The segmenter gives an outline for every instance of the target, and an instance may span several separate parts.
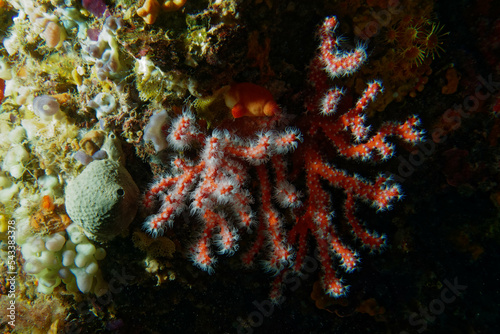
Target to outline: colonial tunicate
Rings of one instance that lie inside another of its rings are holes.
[[[107,284],[104,280],[100,271],[98,261],[102,260],[105,256],[105,249],[93,245],[83,234],[80,227],[75,224],[71,224],[67,228],[65,232],[58,232],[47,236],[33,235],[21,243],[21,252],[25,261],[24,266],[24,270],[29,274],[35,276],[38,281],[37,291],[47,294],[51,294],[57,286],[64,282],[68,291],[88,293],[92,292],[98,296],[101,296],[107,292]]]

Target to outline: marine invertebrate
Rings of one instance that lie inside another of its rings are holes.
[[[0,203],[5,205],[9,203],[12,203],[12,198],[19,192],[20,188],[18,184],[10,181],[10,180],[7,176],[3,175],[3,171],[1,176],[0,174]]]
[[[21,243],[21,252],[25,260],[24,269],[27,273],[36,277],[38,281],[37,291],[46,294],[51,294],[55,288],[64,282],[69,291],[80,291],[84,293],[92,292],[98,296],[100,296],[107,292],[107,284],[103,279],[97,262],[105,258],[106,253],[104,249],[95,247],[85,236],[81,228],[75,224],[71,224],[66,229],[66,233],[59,232],[43,236],[39,235],[35,235],[28,237],[25,241]]]
[[[438,55],[441,49],[442,37],[447,34],[442,32],[443,26],[426,19],[421,15],[415,15],[406,13],[402,18],[398,20],[396,24],[389,26],[386,32],[386,40],[395,47],[397,55],[402,60],[401,64],[407,67],[415,64],[419,65],[423,62],[425,58],[429,56],[433,58],[434,56]]]
[[[85,166],[89,164],[93,161],[94,161],[94,158],[86,153],[82,150],[79,150],[74,154],[74,158],[83,165],[85,165]]]
[[[390,1],[378,2],[360,2],[352,9],[350,15],[355,23],[354,31],[357,36],[366,41],[375,38],[382,43],[371,44],[374,50],[371,50],[370,65],[362,68],[356,73],[354,86],[358,94],[363,94],[365,82],[371,78],[377,78],[384,82],[384,90],[375,101],[370,104],[368,113],[372,110],[383,111],[392,101],[401,102],[406,96],[415,97],[423,89],[428,80],[428,76],[432,73],[431,64],[434,58],[440,54],[443,37],[447,34],[442,32],[442,25],[433,21],[433,12],[434,2],[427,0],[419,2],[404,2],[405,10],[400,10],[401,2]],[[374,20],[373,13],[391,13],[386,20]],[[378,7],[384,8],[381,12]]]
[[[103,131],[92,130],[85,134],[85,136],[80,140],[79,145],[81,149],[76,152],[73,157],[83,165],[87,165],[91,162],[95,160],[100,160],[108,158],[108,154],[105,149],[101,149],[104,145],[105,139],[106,137]]]
[[[104,26],[108,29],[114,32],[116,32],[121,28],[124,26],[124,21],[122,17],[116,16],[108,16],[104,22]]]
[[[30,218],[30,226],[36,233],[41,235],[50,234],[63,231],[72,223],[65,211],[64,206],[54,204],[50,195],[43,196],[40,210],[33,214]]]
[[[194,164],[179,156],[173,163],[179,172],[161,178],[153,184],[144,197],[143,203],[146,208],[150,209],[154,207],[157,197],[161,198],[162,204],[161,211],[147,218],[143,228],[154,236],[161,235],[167,227],[172,226],[174,219],[183,209],[188,198],[192,197],[192,210],[203,222],[203,232],[191,250],[191,259],[202,269],[211,271],[215,260],[210,245],[214,242],[222,253],[233,253],[237,248],[238,235],[236,227],[231,224],[222,207],[229,207],[241,227],[248,228],[252,225],[253,217],[250,195],[244,186],[248,176],[248,164],[255,165],[261,182],[263,197],[258,239],[251,251],[259,250],[266,239],[272,246],[267,260],[270,268],[277,270],[287,261],[290,255],[289,248],[285,245],[281,225],[281,219],[271,203],[272,191],[267,171],[263,164],[269,159],[273,158],[273,165],[278,176],[277,194],[290,194],[282,197],[284,205],[295,205],[297,197],[293,195],[293,187],[285,181],[279,156],[295,148],[300,138],[299,133],[292,129],[282,132],[264,132],[246,141],[236,135],[216,130],[209,136],[199,131],[196,125],[194,115],[187,111],[174,121],[167,138],[172,146],[180,151],[193,143],[203,144],[204,148],[199,160]],[[197,182],[198,186],[192,190]]]
[[[109,159],[95,160],[88,164],[82,173],[70,182],[66,188],[65,198],[66,210],[72,221],[83,227],[88,239],[100,241],[109,241],[119,234],[125,232],[137,213],[137,202],[139,191],[131,176],[122,164],[118,161],[120,157],[119,149],[114,146],[113,139],[116,137],[112,133],[109,138],[107,147],[102,147],[107,153]]]
[[[22,177],[26,171],[26,167],[32,158],[29,151],[25,147],[24,143],[26,139],[26,133],[22,127],[18,126],[13,128],[9,125],[0,119],[0,131],[2,131],[2,136],[0,136],[0,158],[1,162],[0,181],[0,206],[8,207],[13,205],[15,196],[23,188]]]
[[[165,0],[167,1],[163,1],[162,6],[161,4],[163,10],[168,11],[176,11],[183,7],[187,1],[188,0]]]
[[[27,32],[28,36],[31,34],[40,36],[46,43],[49,48],[60,48],[67,36],[65,28],[61,25],[57,16],[47,11],[34,2],[28,0],[16,4],[22,12],[26,13],[33,27]],[[8,47],[12,53],[17,52],[19,48],[23,47],[20,41],[20,36],[16,34],[11,34]]]
[[[136,10],[137,15],[144,19],[146,24],[153,24],[156,20],[161,11],[169,12],[176,11],[183,7],[186,1],[187,0],[165,0],[167,1],[160,0],[160,3],[156,0],[145,0],[142,6]]]
[[[433,59],[435,56],[439,56],[439,52],[445,51],[444,50],[441,45],[443,44],[443,37],[449,33],[443,31],[444,26],[437,23],[431,23],[431,28],[426,31],[425,35],[425,39],[422,47],[426,55],[430,55]]]
[[[94,71],[99,80],[104,80],[107,78],[111,80],[118,80],[123,78],[128,70],[126,65],[129,60],[127,58],[125,54],[121,53],[118,41],[116,35],[119,29],[122,27],[121,20],[110,16],[106,19],[98,36],[97,37],[97,41],[94,42],[90,40],[85,43],[81,43],[84,45],[84,49],[95,61]]]
[[[66,203],[67,211],[72,220],[84,227],[87,236],[93,240],[106,241],[127,230],[128,226],[132,221],[137,210],[138,189],[127,170],[117,162],[105,159],[92,161],[80,175],[71,182],[66,189]]]
[[[107,93],[99,93],[88,103],[88,107],[93,108],[96,113],[96,117],[99,119],[106,116],[115,111],[117,106],[115,97],[111,94]]]
[[[160,10],[160,5],[157,0],[146,0],[143,5],[143,6],[137,9],[137,15],[138,15],[145,20],[144,21],[148,24],[153,24],[156,20],[156,19],[159,14]]]
[[[30,148],[31,154],[37,158],[40,168],[44,170],[46,175],[57,175],[64,174],[71,175],[74,173],[71,144],[76,138],[78,134],[78,127],[72,123],[65,117],[57,118],[58,113],[56,113],[56,118],[51,122],[43,121],[39,117],[30,118],[25,118],[21,120],[21,124],[30,143]]]
[[[156,152],[163,151],[161,150],[165,149],[168,145],[167,141],[162,129],[165,125],[168,117],[166,110],[162,109],[154,114],[150,117],[149,121],[144,130],[144,134],[143,138],[145,142],[150,141],[152,142]]]
[[[0,77],[4,82],[4,86],[6,80],[11,80],[13,77],[13,71],[11,66],[4,57],[0,57]]]
[[[42,32],[41,37],[45,40],[47,45],[51,48],[58,48],[62,46],[62,44],[66,37],[66,32],[64,28],[57,23],[50,20],[45,27],[44,31]]]
[[[33,109],[36,115],[37,115],[44,121],[51,121],[55,119],[61,118],[60,105],[56,98],[46,95],[42,95],[34,98],[33,103]]]
[[[338,257],[340,265],[347,273],[355,269],[358,261],[358,254],[342,242],[332,222],[330,194],[322,187],[321,180],[325,180],[333,187],[342,189],[346,195],[344,210],[346,220],[353,234],[364,246],[374,250],[379,249],[384,243],[384,237],[368,231],[360,222],[355,214],[357,200],[369,203],[378,210],[388,210],[392,201],[401,198],[401,189],[387,177],[382,175],[377,176],[373,181],[350,174],[327,162],[324,152],[331,152],[331,143],[337,156],[364,161],[376,162],[390,158],[394,151],[394,146],[387,141],[388,137],[397,137],[409,143],[415,143],[421,140],[422,133],[416,129],[419,123],[418,117],[410,116],[404,123],[385,122],[375,133],[365,124],[366,118],[363,111],[382,89],[381,84],[376,81],[370,83],[353,108],[346,110],[339,110],[340,101],[344,93],[338,88],[325,88],[325,79],[319,75],[323,69],[332,77],[338,77],[357,70],[366,58],[362,48],[350,52],[339,50],[337,38],[334,33],[337,23],[335,16],[325,20],[319,31],[321,46],[310,70],[310,81],[320,80],[315,87],[324,96],[317,104],[309,105],[312,114],[303,117],[299,124],[304,133],[304,142],[295,153],[294,159],[296,167],[301,166],[305,169],[307,193],[303,207],[296,209],[296,223],[290,231],[288,237],[289,242],[297,245],[297,254],[293,269],[299,271],[304,262],[304,258],[307,253],[307,239],[310,234],[316,241],[320,259],[324,274],[322,279],[323,287],[328,294],[338,297],[346,293],[346,288],[338,276],[334,259]]]
[[[79,143],[79,145],[83,151],[87,154],[91,156],[101,149],[104,143],[107,136],[106,136],[105,132],[97,130],[93,130],[86,133],[82,138]]]
[[[231,109],[232,114],[234,118],[239,118],[245,116],[271,116],[280,113],[280,109],[274,99],[271,93],[266,88],[250,83],[244,82],[246,83],[237,83],[230,86],[224,93],[224,99],[227,107]]]
[[[9,172],[11,176],[17,179],[21,178],[24,175],[26,167],[30,158],[30,155],[27,149],[21,144],[13,144],[7,152],[4,158],[2,165],[2,170]]]
[[[167,138],[172,147],[182,151],[193,143],[204,144],[198,161],[191,163],[181,156],[174,161],[175,172],[158,180],[145,195],[143,202],[146,208],[153,208],[157,198],[162,195],[162,205],[159,213],[148,217],[143,227],[155,237],[174,224],[174,218],[181,212],[188,197],[192,197],[191,210],[202,219],[204,230],[191,249],[191,259],[202,269],[212,271],[215,260],[210,246],[215,243],[222,254],[236,251],[239,232],[229,221],[228,216],[237,217],[238,226],[249,229],[253,220],[248,192],[244,187],[249,165],[254,165],[261,191],[258,197],[262,212],[258,219],[256,239],[242,258],[244,265],[252,265],[263,251],[266,269],[277,274],[271,294],[272,300],[277,300],[284,275],[290,270],[284,265],[289,262],[297,273],[301,270],[308,250],[307,240],[310,235],[315,239],[323,272],[322,282],[325,292],[336,297],[343,295],[347,290],[338,276],[338,266],[349,272],[357,267],[358,254],[343,242],[332,221],[330,195],[322,184],[324,179],[330,186],[343,190],[346,196],[344,204],[346,221],[354,236],[366,247],[378,250],[384,243],[384,237],[368,231],[356,217],[356,204],[360,201],[370,203],[378,210],[389,209],[392,202],[401,196],[400,188],[387,177],[380,175],[371,180],[344,171],[327,162],[334,157],[341,157],[375,162],[388,159],[395,149],[387,140],[395,136],[409,143],[417,143],[422,135],[417,129],[418,120],[414,115],[402,123],[385,123],[374,133],[366,124],[365,109],[382,88],[378,81],[371,82],[353,108],[346,110],[340,103],[344,93],[340,88],[330,88],[324,70],[333,78],[356,72],[367,57],[362,45],[351,51],[341,50],[334,32],[337,25],[335,16],[325,20],[318,34],[321,39],[320,51],[310,67],[310,78],[317,92],[308,104],[309,113],[300,117],[297,123],[304,136],[303,142],[299,144],[301,137],[296,130],[281,132],[263,132],[270,128],[260,127],[255,140],[255,129],[244,131],[245,125],[232,130],[239,135],[249,134],[244,141],[229,130],[222,131],[215,129],[210,136],[203,133],[197,128],[193,114],[185,113],[173,122]],[[306,176],[305,192],[306,196],[301,207],[298,192],[286,179],[286,166],[281,157],[297,145],[298,149],[292,155],[294,169],[303,170]],[[283,220],[273,205],[272,189],[265,163],[269,159],[277,180],[274,197],[284,208],[292,208],[295,222],[285,233]],[[236,120],[248,125],[252,120],[267,119],[270,125],[272,117],[256,117]],[[260,101],[257,115],[266,115]],[[241,89],[248,87],[253,90],[256,86],[244,84]],[[260,98],[261,87],[254,93]]]

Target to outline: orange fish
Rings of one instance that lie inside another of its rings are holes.
[[[280,108],[278,106],[269,90],[263,87],[250,83],[238,83],[230,86],[230,87],[224,94],[225,105],[230,108],[234,118],[239,118],[245,116],[251,116],[255,117],[260,116],[272,116],[280,112]]]

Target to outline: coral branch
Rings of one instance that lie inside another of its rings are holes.
[[[331,296],[342,296],[349,288],[343,284],[339,273],[355,271],[359,261],[357,252],[350,248],[341,233],[337,232],[332,206],[331,191],[336,188],[345,194],[343,201],[345,223],[362,245],[372,250],[380,249],[385,244],[385,237],[368,231],[355,215],[358,201],[368,203],[378,211],[389,209],[392,203],[401,197],[400,187],[387,177],[381,175],[364,178],[336,167],[333,162],[335,158],[369,161],[374,163],[388,159],[393,155],[395,147],[388,139],[395,138],[412,144],[421,140],[422,133],[416,129],[420,121],[413,115],[403,123],[385,122],[375,132],[366,123],[365,109],[384,89],[379,81],[370,82],[352,108],[348,109],[341,102],[346,93],[343,89],[329,87],[329,77],[339,77],[356,71],[366,59],[364,47],[360,45],[351,51],[341,50],[334,32],[337,22],[334,16],[326,19],[319,31],[321,46],[309,69],[309,79],[314,90],[306,104],[307,112],[297,119],[300,129],[272,130],[270,121],[257,121],[264,125],[252,133],[247,126],[244,131],[251,134],[243,138],[226,129],[214,129],[211,134],[205,134],[198,129],[194,115],[187,111],[172,123],[167,139],[172,148],[179,151],[201,146],[198,162],[193,163],[180,156],[174,162],[175,171],[156,182],[144,196],[144,206],[151,209],[158,198],[162,203],[160,213],[150,216],[145,223],[145,228],[153,235],[161,235],[190,201],[191,213],[201,218],[203,229],[191,250],[191,258],[200,268],[211,272],[216,261],[212,248],[216,247],[220,253],[231,254],[238,248],[239,230],[251,230],[256,220],[256,235],[250,248],[244,253],[242,260],[245,265],[252,265],[261,253],[265,253],[265,268],[275,274],[271,296],[277,299],[289,263],[295,272],[301,271],[308,250],[308,237],[314,238],[323,272],[323,287]],[[283,155],[296,149],[292,157],[294,169],[305,171],[305,199],[289,181]],[[246,188],[250,170],[254,170],[261,192],[253,192]],[[293,209],[284,214],[273,205],[273,199],[284,209]],[[284,217],[295,217],[293,226],[286,226]],[[251,207],[259,207],[259,215],[254,215]],[[260,99],[260,90],[256,90],[254,98]],[[250,194],[257,194],[254,205]],[[264,97],[270,98],[267,89]],[[245,122],[246,116],[237,120]],[[270,175],[275,177],[274,186]],[[260,117],[252,117],[253,122]]]
[[[348,74],[358,69],[366,59],[366,53],[361,45],[352,51],[343,51],[339,49],[338,41],[334,34],[337,23],[335,17],[326,19],[319,31],[321,46],[317,56],[311,62],[309,78],[314,89],[313,94],[306,104],[309,114],[300,119],[300,127],[305,135],[304,142],[294,156],[294,165],[301,166],[305,170],[307,191],[304,206],[295,210],[296,222],[288,234],[288,240],[297,247],[294,270],[299,271],[303,265],[307,250],[307,239],[309,235],[315,239],[323,272],[323,287],[328,294],[336,297],[345,294],[347,290],[340,279],[334,263],[339,264],[346,273],[356,269],[359,255],[343,243],[335,230],[332,218],[330,192],[321,185],[321,180],[326,180],[331,187],[343,190],[346,196],[344,207],[345,218],[354,236],[365,246],[373,250],[379,249],[384,245],[385,237],[367,231],[355,215],[357,199],[369,203],[378,210],[389,209],[393,201],[401,198],[401,191],[398,185],[381,175],[370,181],[355,174],[351,174],[326,162],[337,155],[345,158],[375,162],[388,159],[393,155],[394,145],[388,142],[388,138],[395,137],[412,144],[421,140],[422,134],[416,128],[419,123],[418,117],[413,116],[403,123],[386,122],[375,132],[365,124],[366,118],[364,111],[368,105],[383,90],[379,81],[371,81],[352,109],[341,110],[340,103],[346,92],[340,88],[328,88],[328,80],[321,71],[326,71],[332,78]],[[333,145],[334,154],[326,155],[330,150],[324,150],[325,139]]]
[[[156,198],[161,198],[162,206],[160,213],[149,216],[143,227],[153,235],[161,235],[167,227],[171,226],[175,217],[185,206],[191,197],[191,212],[196,215],[203,221],[204,229],[196,244],[191,248],[191,258],[202,269],[211,271],[215,262],[214,256],[210,250],[211,242],[218,247],[220,253],[232,253],[237,249],[238,231],[225,216],[224,211],[230,208],[232,216],[237,217],[237,225],[247,228],[251,227],[254,215],[250,206],[252,202],[250,193],[245,187],[250,166],[255,166],[261,187],[261,207],[259,235],[253,247],[254,251],[250,250],[247,256],[247,264],[251,263],[255,254],[269,245],[269,268],[277,272],[290,256],[290,250],[285,241],[280,216],[272,204],[272,188],[268,173],[265,165],[271,158],[276,170],[280,170],[279,177],[279,187],[286,195],[291,207],[298,201],[293,187],[284,180],[283,162],[278,157],[294,149],[301,138],[297,130],[293,129],[281,132],[273,131],[263,131],[255,135],[255,138],[245,140],[227,131],[214,130],[210,136],[201,133],[196,125],[194,115],[187,111],[172,123],[167,139],[172,147],[178,150],[185,150],[195,143],[202,146],[200,160],[194,165],[182,158],[177,158],[174,162],[176,169],[175,175],[165,177],[156,182],[144,196],[144,205],[147,209],[152,207]]]

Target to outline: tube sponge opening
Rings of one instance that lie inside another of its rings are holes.
[[[40,95],[42,96],[35,97],[33,101],[33,107],[35,114],[39,116],[43,121],[50,121],[54,119],[54,118],[60,110],[60,106],[55,98],[47,95]]]

